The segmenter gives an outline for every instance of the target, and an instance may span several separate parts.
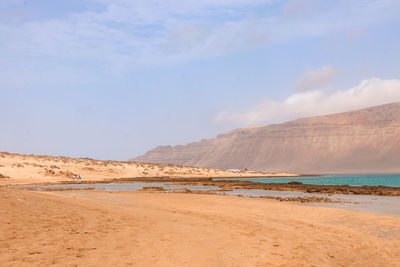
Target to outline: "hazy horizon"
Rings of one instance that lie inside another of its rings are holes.
[[[126,160],[142,154],[155,146],[183,144],[211,137],[236,128],[280,122],[301,117],[348,111],[387,103],[400,101],[400,2],[393,0],[343,1],[297,0],[283,1],[273,0],[163,1],[155,0],[147,1],[61,0],[56,2],[47,0],[5,0],[0,3],[0,66],[1,70],[0,109],[0,151],[31,154],[58,155],[116,160]]]

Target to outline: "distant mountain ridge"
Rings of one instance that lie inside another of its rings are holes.
[[[222,168],[229,169],[244,169],[273,172],[324,173],[363,173],[400,172],[400,103],[392,103],[355,111],[293,120],[283,123],[264,126],[238,129],[219,135],[215,138],[178,146],[159,146],[136,158],[132,161],[159,163],[171,163],[181,165]]]

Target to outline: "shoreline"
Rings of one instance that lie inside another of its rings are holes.
[[[258,189],[265,190],[288,191],[292,191],[308,193],[325,194],[338,194],[361,195],[395,196],[400,196],[400,187],[378,186],[360,186],[338,185],[320,185],[293,183],[263,183],[250,181],[234,180],[218,180],[214,181],[213,178],[156,178],[158,177],[144,178],[139,177],[137,178],[119,178],[103,180],[95,180],[79,182],[80,181],[62,181],[54,183],[49,182],[25,184],[26,185],[51,185],[74,184],[97,184],[120,183],[138,183],[142,182],[149,183],[166,183],[180,185],[191,185],[214,186],[220,187],[222,189]],[[13,186],[12,184],[8,184],[3,186]]]
[[[314,186],[312,190],[296,190],[296,188],[284,188],[289,184],[272,184],[281,186],[278,191],[275,187],[264,188],[260,189],[256,187],[261,183],[254,183],[255,186],[244,185],[238,186],[236,183],[234,186],[224,183],[224,185],[218,185],[209,180],[208,182],[203,179],[195,181],[189,181],[186,179],[176,181],[155,179],[140,181],[131,179],[129,182],[119,180],[118,182],[112,181],[97,183],[93,181],[89,183],[65,183],[34,185],[21,185],[10,188],[32,191],[51,192],[81,192],[92,191],[112,193],[119,192],[137,192],[193,194],[208,195],[226,195],[250,198],[256,198],[271,199],[283,202],[292,202],[300,204],[306,204],[315,205],[323,207],[332,207],[376,214],[381,214],[400,217],[400,209],[398,205],[400,202],[400,196],[398,191],[383,190],[373,189],[372,193],[363,187],[361,191],[357,190],[343,191],[343,186],[339,192],[337,187],[333,191],[331,187],[327,193],[325,189],[317,185],[318,191]],[[272,185],[270,184],[260,184],[263,185]]]
[[[97,265],[182,266],[261,266],[279,265],[284,266],[339,266],[366,265],[395,266],[400,260],[400,233],[399,228],[400,218],[332,208],[305,206],[299,204],[260,198],[215,195],[148,192],[110,192],[96,191],[42,192],[0,188],[0,208],[5,216],[0,216],[0,265],[29,266],[33,264],[44,266],[64,264],[93,266]]]

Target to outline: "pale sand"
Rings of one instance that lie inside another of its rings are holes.
[[[71,175],[78,175],[82,177],[84,181],[101,180],[119,178],[152,177],[170,177],[189,178],[194,177],[199,178],[222,177],[252,177],[256,176],[260,177],[281,176],[297,176],[296,174],[280,173],[269,173],[235,172],[211,168],[189,167],[166,164],[137,163],[133,162],[111,161],[103,161],[88,159],[84,159],[61,157],[23,155],[0,152],[0,185],[13,184],[23,184],[49,182],[71,181]],[[3,175],[10,178],[2,178]]]
[[[167,193],[126,192],[114,193],[91,191],[49,192],[38,192],[4,189],[0,190],[0,266],[47,266],[52,264],[62,266],[272,266],[400,266],[400,218],[319,207],[305,207],[297,204],[270,200],[228,196]]]

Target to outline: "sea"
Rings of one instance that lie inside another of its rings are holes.
[[[339,185],[362,186],[376,186],[380,185],[383,186],[400,187],[400,174],[345,174],[341,175],[329,175],[309,177],[296,177],[274,178],[240,178],[218,179],[213,180],[238,180],[251,181],[263,183],[287,183],[293,181],[297,181],[305,184],[328,185]]]

